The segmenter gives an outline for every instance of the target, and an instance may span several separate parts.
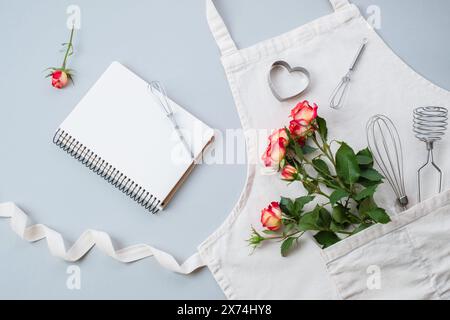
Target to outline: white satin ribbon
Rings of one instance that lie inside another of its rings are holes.
[[[10,218],[10,227],[23,239],[30,242],[38,241],[45,238],[50,252],[53,256],[58,257],[66,261],[74,262],[82,258],[90,249],[96,245],[99,249],[109,256],[123,263],[129,263],[153,256],[158,262],[163,267],[174,272],[182,274],[188,274],[205,265],[198,253],[193,255],[180,265],[172,256],[167,253],[145,244],[139,244],[117,250],[115,250],[110,237],[107,233],[95,230],[86,230],[70,248],[66,250],[63,238],[60,233],[42,224],[38,224],[27,226],[28,216],[17,206],[10,201],[5,203],[0,203],[0,217],[6,218]]]

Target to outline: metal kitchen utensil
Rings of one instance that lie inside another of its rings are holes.
[[[383,175],[389,183],[397,198],[398,204],[405,210],[409,202],[406,194],[404,178],[403,153],[402,145],[398,131],[392,120],[386,116],[377,114],[370,118],[366,127],[367,140],[369,148],[373,155],[376,163],[380,169]]]
[[[174,113],[172,108],[171,103],[166,93],[164,86],[158,81],[153,81],[148,84],[148,87],[153,95],[156,97],[160,105],[166,114],[167,117],[171,120],[172,124],[178,135],[180,140],[183,144],[184,147],[189,154],[192,160],[194,159],[194,155],[191,149],[182,133],[178,124],[174,117]]]
[[[368,42],[368,38],[364,38],[362,43],[358,50],[356,55],[346,75],[342,78],[340,82],[336,88],[333,92],[330,98],[330,107],[334,109],[341,109],[344,105],[348,91],[349,85],[351,81],[351,77],[354,70],[357,64],[360,59],[365,48]]]
[[[421,201],[422,192],[421,183],[421,171],[431,164],[431,165],[439,174],[439,192],[442,192],[442,178],[443,174],[442,171],[434,161],[434,156],[433,151],[435,142],[440,141],[445,134],[448,123],[448,111],[445,107],[430,106],[417,108],[413,111],[413,130],[417,139],[426,143],[426,147],[428,152],[427,158],[427,162],[417,170],[418,183],[419,201]]]
[[[276,99],[277,99],[281,102],[289,100],[293,98],[297,97],[307,90],[310,84],[310,74],[308,70],[302,67],[291,67],[287,62],[283,61],[277,61],[272,64],[268,76],[268,84],[272,92]],[[305,77],[306,81],[303,87],[301,87],[299,91],[292,95],[287,97],[283,97],[277,90],[274,83],[273,78],[273,74],[275,70],[281,68],[287,70],[291,74],[296,73],[300,73]]]

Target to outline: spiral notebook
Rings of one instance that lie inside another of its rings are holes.
[[[167,206],[176,191],[192,170],[196,163],[187,152],[158,101],[148,88],[148,83],[119,63],[114,61],[55,132],[53,142],[76,159],[151,212],[155,213]],[[174,116],[196,159],[200,159],[204,149],[213,141],[214,131],[170,99]]]

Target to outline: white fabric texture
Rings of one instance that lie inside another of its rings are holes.
[[[231,43],[232,39],[211,0],[207,0],[207,17],[213,35],[222,51],[221,59],[236,105],[246,137],[249,166],[246,184],[239,200],[229,217],[199,248],[199,252],[228,298],[233,299],[347,299],[370,298],[420,298],[435,299],[448,297],[449,268],[448,247],[450,221],[449,192],[441,194],[429,202],[415,206],[417,202],[416,169],[427,159],[425,145],[417,140],[412,133],[412,112],[415,107],[433,105],[450,107],[450,92],[436,86],[417,74],[393,53],[361,15],[357,7],[344,0],[330,0],[335,12],[282,35],[241,50]],[[410,202],[410,210],[403,213],[395,205],[395,196],[387,183],[381,185],[376,201],[391,213],[393,222],[385,226],[375,226],[326,250],[321,249],[309,233],[300,240],[299,247],[286,258],[280,256],[279,243],[266,244],[252,253],[245,240],[249,238],[251,225],[260,229],[260,211],[272,201],[277,201],[280,196],[295,197],[307,193],[297,184],[288,185],[276,176],[262,176],[258,162],[267,144],[267,140],[255,140],[254,131],[260,129],[271,130],[283,127],[288,121],[289,111],[300,101],[305,99],[319,104],[319,114],[327,120],[330,139],[344,140],[357,150],[366,148],[365,125],[372,114],[386,114],[395,122],[402,140],[405,156],[406,187]],[[310,88],[302,97],[286,102],[280,102],[273,96],[267,83],[267,76],[273,61],[285,60],[292,66],[302,66],[310,71],[312,82]],[[338,111],[328,108],[329,97],[351,63],[364,37],[369,41],[352,79],[345,107]],[[445,173],[450,172],[449,144],[447,139],[436,145],[435,159]],[[373,263],[381,268],[381,290],[367,292],[366,281],[369,276],[365,271]],[[449,180],[444,178],[445,191],[450,188]]]
[[[392,222],[386,225],[376,225],[364,232],[344,240],[333,246],[322,251],[329,271],[339,290],[340,297],[346,299],[450,299],[450,203],[450,191],[424,202],[392,218]],[[373,265],[379,273],[373,277],[379,277],[379,284],[366,285],[372,278],[368,276]]]

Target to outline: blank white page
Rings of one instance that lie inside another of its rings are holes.
[[[161,201],[165,200],[192,164],[192,160],[179,139],[170,120],[148,87],[148,83],[126,68],[118,62],[113,62],[110,66],[61,125],[60,128],[93,151],[103,159],[126,175]],[[171,101],[175,118],[181,129],[196,158],[200,156],[203,149],[213,137],[214,131],[175,103]]]

